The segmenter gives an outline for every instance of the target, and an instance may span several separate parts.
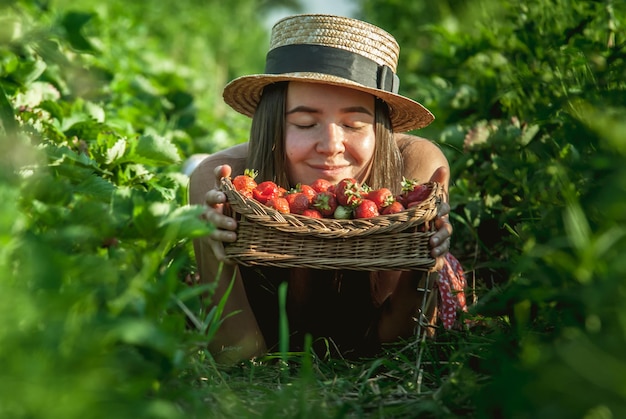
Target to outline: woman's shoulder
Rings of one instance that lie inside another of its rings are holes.
[[[397,145],[401,152],[403,158],[405,171],[404,176],[425,181],[429,179],[432,175],[439,167],[443,166],[449,169],[449,164],[447,159],[439,146],[431,140],[411,134],[396,134],[395,136]]]
[[[243,173],[245,169],[248,145],[247,143],[242,143],[211,154],[205,155],[196,165],[190,174],[189,192],[191,201],[201,198],[208,190],[212,189],[216,186],[215,167],[222,165],[229,165],[232,170],[231,176]]]
[[[395,139],[398,146],[402,153],[409,151],[419,150],[431,152],[441,152],[438,146],[434,142],[430,140],[416,135],[403,133],[395,133]]]
[[[226,164],[230,165],[234,174],[238,174],[240,171],[243,172],[247,155],[248,143],[242,143],[219,151],[212,154],[207,154],[197,166],[195,170],[206,171],[208,170],[212,172],[215,167]]]

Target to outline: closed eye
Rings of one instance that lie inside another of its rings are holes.
[[[310,129],[315,127],[317,125],[315,124],[293,124],[296,128],[301,129]]]

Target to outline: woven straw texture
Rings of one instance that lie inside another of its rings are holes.
[[[428,184],[431,191],[429,197],[420,204],[399,213],[364,219],[343,220],[331,219],[319,219],[293,214],[283,214],[241,194],[235,190],[229,178],[222,178],[221,188],[227,196],[231,213],[238,220],[237,241],[225,245],[227,259],[246,266],[270,266],[288,268],[339,269],[364,270],[428,270],[434,266],[435,260],[431,257],[428,242],[435,231],[433,222],[442,199],[443,189],[441,185],[433,182]]]
[[[338,16],[321,14],[303,14],[287,17],[277,22],[272,29],[270,44],[270,50],[287,45],[319,45],[347,50],[365,57],[381,65],[387,65],[395,74],[399,57],[399,46],[394,37],[383,29],[369,23],[355,19]],[[301,71],[299,72],[275,74],[257,74],[239,77],[228,83],[223,92],[224,101],[235,110],[250,117],[254,114],[264,87],[269,84],[284,81],[297,81],[327,84],[346,87],[369,93],[384,100],[390,106],[390,115],[393,132],[404,132],[425,127],[435,119],[432,113],[421,104],[401,95],[375,88],[368,87],[348,79],[329,74]]]
[[[311,44],[329,46],[347,50],[364,56],[381,65],[387,65],[396,73],[399,51],[399,45],[392,35],[378,27],[363,21],[338,16],[324,15],[301,15],[294,18],[285,18],[274,24],[270,46],[270,50],[286,45],[301,44]]]

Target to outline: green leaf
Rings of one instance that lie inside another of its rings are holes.
[[[73,48],[80,51],[90,52],[94,52],[95,49],[88,39],[82,33],[84,26],[93,18],[94,14],[93,13],[69,12],[63,17],[62,24],[66,31],[67,39]]]
[[[25,86],[28,86],[36,80],[43,74],[47,67],[47,64],[42,60],[38,59],[36,60],[22,61],[19,66],[19,69],[15,72],[15,77],[18,82]]]
[[[173,164],[181,161],[177,147],[170,141],[163,137],[152,134],[150,135],[142,135],[135,142],[131,142],[131,152],[125,157],[136,163],[140,163],[152,165]]]
[[[164,354],[169,354],[173,352],[175,348],[175,343],[165,333],[157,328],[155,323],[145,319],[135,319],[131,320],[126,320],[122,322],[109,333],[109,337],[116,341],[119,341],[124,343],[152,348]]]
[[[201,237],[209,234],[214,230],[214,226],[201,219],[199,217],[203,210],[202,206],[183,206],[169,213],[161,222],[159,226],[164,228],[168,228],[173,237],[181,239]]]
[[[563,218],[564,218],[565,229],[569,238],[576,249],[581,250],[585,248],[589,243],[591,234],[591,230],[582,208],[577,203],[571,202],[564,210]]]
[[[106,149],[106,154],[105,163],[110,164],[123,157],[126,151],[127,143],[125,139],[119,139],[114,145]]]
[[[93,174],[86,178],[75,187],[75,192],[84,194],[95,198],[102,201],[107,202],[111,199],[115,189],[115,185],[99,176]]]
[[[0,83],[0,120],[2,124],[7,135],[13,135],[17,132],[18,126],[15,117],[14,113],[13,108],[7,97],[4,89]]]

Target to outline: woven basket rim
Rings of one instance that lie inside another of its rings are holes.
[[[257,201],[241,194],[235,189],[229,177],[223,177],[220,182],[221,189],[227,196],[229,205],[232,211],[250,220],[261,224],[267,227],[289,232],[295,234],[302,234],[328,238],[362,237],[380,233],[391,233],[406,230],[433,220],[437,215],[439,206],[443,199],[443,185],[437,182],[427,182],[426,184],[431,190],[430,195],[419,204],[397,213],[362,219],[346,219],[323,218],[319,219],[297,214],[284,214]]]

